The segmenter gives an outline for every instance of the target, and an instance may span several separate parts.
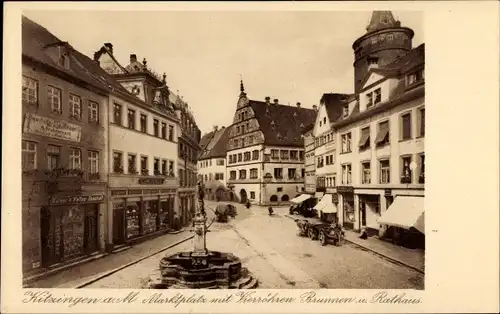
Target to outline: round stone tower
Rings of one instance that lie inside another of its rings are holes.
[[[355,41],[352,47],[355,55],[354,68],[354,79],[355,93],[361,89],[361,84],[367,73],[371,68],[384,68],[384,66],[394,61],[397,57],[402,56],[409,52],[412,48],[412,40],[414,33],[412,29],[406,27],[402,27],[400,22],[395,20],[391,11],[374,11],[369,24],[366,29],[367,33],[362,36]]]

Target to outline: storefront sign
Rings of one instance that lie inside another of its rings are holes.
[[[80,126],[63,121],[58,121],[51,118],[41,116],[30,113],[27,113],[25,117],[24,124],[23,132],[28,133],[35,134],[48,137],[77,142],[80,142],[81,138],[81,128]]]
[[[54,196],[54,197],[50,199],[49,204],[52,205],[59,205],[74,204],[89,203],[102,202],[104,199],[104,195],[81,195],[77,196]]]
[[[354,188],[351,186],[338,186],[337,188],[337,192],[340,193],[352,193],[354,192]]]
[[[113,190],[112,192],[111,190],[111,195],[114,196],[122,195],[126,195],[126,190]]]
[[[142,178],[138,180],[139,182],[139,184],[152,184],[159,185],[164,183],[165,179],[163,178]]]
[[[390,189],[385,189],[384,191],[384,195],[387,196],[391,196],[392,194],[392,190]]]
[[[129,189],[128,192],[129,195],[133,195],[142,194],[143,191],[140,189]]]

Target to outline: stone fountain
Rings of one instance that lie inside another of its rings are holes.
[[[241,260],[233,254],[208,250],[206,246],[207,220],[203,199],[204,195],[204,191],[201,182],[197,182],[197,193],[196,214],[194,218],[194,226],[193,251],[176,253],[163,257],[160,261],[159,268],[153,277],[151,277],[147,284],[147,288],[156,289],[251,289],[257,287],[258,282],[242,264]]]

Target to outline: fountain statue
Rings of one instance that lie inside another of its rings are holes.
[[[150,277],[145,288],[158,289],[249,289],[256,288],[258,284],[256,278],[252,277],[249,271],[243,267],[240,259],[233,254],[208,250],[206,245],[207,223],[207,216],[204,205],[204,185],[198,180],[196,190],[197,201],[196,204],[196,212],[193,221],[193,251],[183,252],[167,255],[160,260],[159,267],[154,275]]]

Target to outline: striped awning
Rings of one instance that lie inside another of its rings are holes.
[[[306,200],[312,197],[311,195],[307,194],[302,194],[297,197],[290,200],[291,202],[296,204],[300,204]]]
[[[425,234],[424,211],[424,197],[406,196],[397,196],[391,205],[381,216],[378,221],[379,224],[399,227],[405,229],[414,228]]]
[[[320,211],[326,214],[327,213],[335,213],[337,212],[337,208],[335,204],[333,203],[332,194],[325,194],[322,198],[320,202],[314,207],[315,210]]]

